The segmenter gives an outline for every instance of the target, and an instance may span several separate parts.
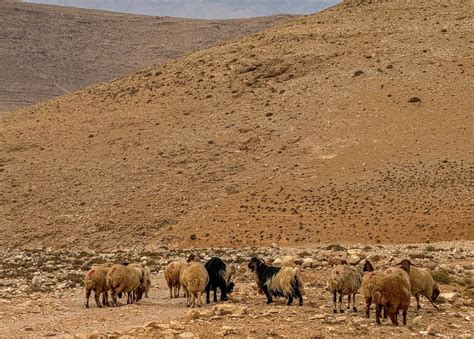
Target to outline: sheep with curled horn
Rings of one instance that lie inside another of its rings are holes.
[[[258,285],[267,297],[267,304],[273,303],[273,296],[289,298],[287,304],[291,305],[295,297],[299,299],[299,305],[303,306],[303,284],[301,278],[297,269],[290,267],[275,267],[266,265],[264,261],[257,257],[252,257],[248,265],[249,269],[253,272],[256,272],[258,277]]]

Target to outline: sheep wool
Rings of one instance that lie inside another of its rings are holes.
[[[191,262],[186,265],[183,269],[180,276],[180,281],[185,291],[187,299],[187,306],[196,306],[201,307],[202,303],[202,295],[205,291],[209,281],[209,276],[205,266],[198,262]]]
[[[170,298],[178,298],[181,286],[180,279],[180,275],[182,270],[186,264],[184,261],[172,261],[165,267],[164,273],[165,279],[169,289],[170,294]]]
[[[412,265],[410,269],[409,275],[409,279],[411,284],[411,294],[415,296],[417,304],[417,308],[421,310],[420,301],[420,296],[425,296],[436,309],[434,302],[437,298],[440,292],[438,285],[435,283],[433,278],[429,269],[425,268],[420,268]]]
[[[343,313],[342,300],[344,295],[348,295],[348,309],[350,309],[351,297],[352,295],[353,312],[357,311],[355,298],[362,282],[362,272],[360,268],[346,264],[342,264],[334,267],[331,271],[330,278],[328,284],[329,290],[333,295],[333,304],[334,302],[333,312],[337,314],[336,302],[337,298],[337,294],[339,294],[339,309],[341,313]]]
[[[113,307],[118,305],[117,298],[118,293],[126,292],[128,295],[127,304],[132,303],[135,301],[133,294],[134,291],[139,288],[143,281],[143,275],[140,274],[140,270],[135,267],[131,266],[126,266],[118,264],[113,266],[112,266],[107,274],[107,283],[111,291],[112,303]]]
[[[376,304],[376,322],[379,326],[380,324],[381,311],[383,307],[387,312],[394,326],[398,326],[398,322],[397,317],[400,310],[402,310],[403,318],[403,324],[406,325],[407,311],[410,304],[410,292],[406,285],[405,279],[398,275],[394,274],[385,275],[385,273],[383,276],[379,276],[374,280],[373,299]]]
[[[100,295],[103,294],[103,302],[104,306],[108,306],[108,287],[106,281],[106,277],[108,272],[107,268],[102,267],[93,267],[87,272],[85,276],[84,283],[86,294],[86,302],[85,307],[89,309],[89,299],[92,291],[94,291],[94,296],[96,303],[97,307],[102,307],[100,300]]]

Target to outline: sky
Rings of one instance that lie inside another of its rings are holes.
[[[245,18],[259,16],[263,16],[286,13],[287,14],[308,14],[316,12],[341,2],[341,0],[27,0],[26,2],[69,6],[82,8],[99,9],[119,12],[160,16],[168,16],[192,18],[207,19],[222,19]]]

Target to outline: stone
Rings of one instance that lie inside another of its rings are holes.
[[[412,324],[416,325],[419,324],[420,324],[423,318],[423,316],[419,315],[421,316],[418,316],[414,318],[413,317]]]
[[[181,338],[194,338],[195,336],[195,334],[191,332],[186,332],[179,334],[178,337]]]
[[[305,268],[310,268],[312,267],[314,262],[312,258],[304,258],[302,263],[302,267]]]
[[[246,314],[248,310],[247,307],[234,305],[230,304],[219,304],[221,305],[216,305],[212,308],[212,312],[216,315],[242,315]]]
[[[441,297],[445,300],[449,302],[454,302],[458,297],[458,293],[454,292],[449,292],[445,293],[441,293],[440,296]]]
[[[354,265],[358,264],[361,260],[361,258],[359,256],[355,255],[350,255],[346,260],[349,264]]]

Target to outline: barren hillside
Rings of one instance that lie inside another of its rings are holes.
[[[220,42],[255,32],[287,20],[287,16],[279,16],[242,20],[222,20],[218,21],[181,19],[165,17],[152,17],[55,6],[36,5],[11,1],[0,1],[0,111],[8,111],[73,91],[85,86],[113,79],[144,68],[176,58],[190,52],[205,48]]]
[[[312,16],[298,18],[277,27],[138,72],[126,78],[102,84],[1,117],[1,247],[30,247],[42,244],[54,247],[111,249],[120,246],[190,246],[295,245],[337,241],[352,243],[387,243],[474,239],[472,196],[473,162],[472,36],[472,14],[470,1],[421,1],[362,4],[343,4]]]

